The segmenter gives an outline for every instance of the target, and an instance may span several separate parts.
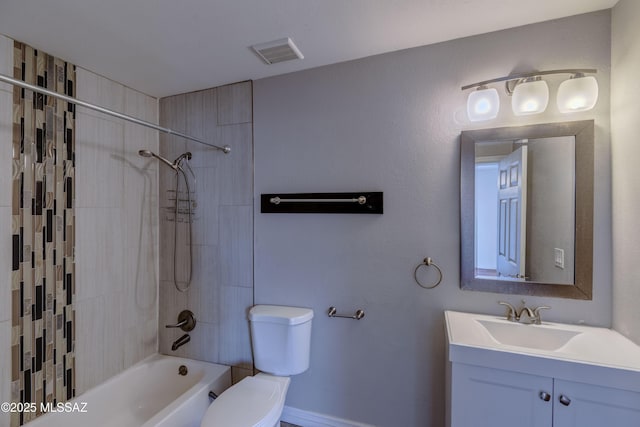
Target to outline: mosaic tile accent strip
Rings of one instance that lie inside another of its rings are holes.
[[[13,259],[11,291],[12,297],[12,358],[11,389],[13,402],[35,403],[39,412],[40,403],[50,402],[54,404],[66,401],[75,396],[75,313],[74,309],[75,273],[74,249],[75,235],[75,105],[14,86],[13,99],[13,130],[12,153],[13,158],[12,219]],[[75,94],[75,66],[18,42],[14,42],[14,78],[71,96]],[[12,413],[11,427],[21,426],[41,413]]]

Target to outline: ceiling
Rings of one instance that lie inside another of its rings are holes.
[[[383,53],[612,7],[618,0],[266,0],[0,0],[0,33],[148,94],[159,97],[198,90],[244,80],[261,78]],[[248,46],[290,36],[304,55],[305,59],[266,66]]]

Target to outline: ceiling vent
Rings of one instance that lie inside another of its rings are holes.
[[[264,60],[266,64],[272,64],[297,59],[303,59],[304,57],[300,51],[289,37],[255,45],[251,46],[251,47],[262,60]]]

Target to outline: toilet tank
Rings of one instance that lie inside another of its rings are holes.
[[[307,370],[309,366],[311,327],[313,315],[313,311],[308,308],[267,305],[257,305],[250,309],[249,316],[253,354],[255,367],[261,371],[278,376],[287,376],[299,374]]]

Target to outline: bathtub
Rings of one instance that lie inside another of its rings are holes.
[[[209,390],[219,394],[231,385],[230,367],[164,355],[154,354],[114,377],[70,401],[65,409],[77,412],[53,412],[43,415],[24,425],[31,427],[199,427],[201,419],[210,403]],[[178,372],[181,365],[185,365],[189,372],[182,377]]]

